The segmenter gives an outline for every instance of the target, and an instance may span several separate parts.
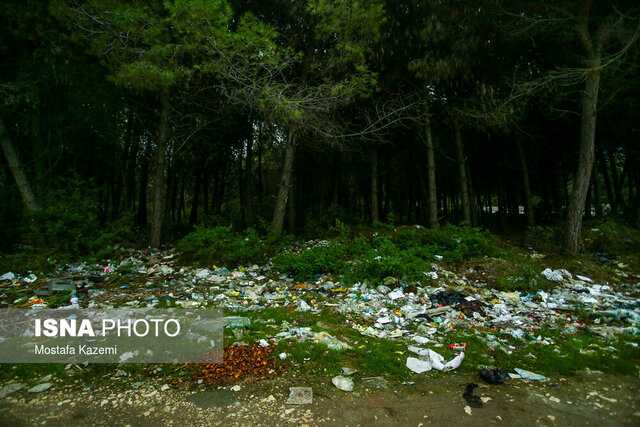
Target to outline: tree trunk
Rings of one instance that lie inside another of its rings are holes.
[[[151,246],[155,248],[159,248],[162,240],[162,231],[165,207],[166,165],[168,133],[169,129],[168,117],[169,115],[169,101],[167,93],[161,96],[161,105],[160,120],[158,132],[158,145],[157,149],[154,173],[153,213],[151,224]]]
[[[622,189],[623,185],[624,175],[619,173],[615,155],[610,149],[608,152],[609,166],[611,173],[613,188],[614,195],[615,199],[615,209],[613,209],[613,214],[616,215],[624,210],[622,193]]]
[[[38,209],[38,205],[36,202],[34,195],[12,143],[1,119],[0,120],[0,144],[4,153],[9,168],[13,176],[25,206],[29,213],[32,213]]]
[[[461,128],[460,123],[456,120],[454,123],[455,139],[460,186],[462,210],[463,213],[462,224],[467,226],[471,225],[471,210],[469,192],[469,187],[467,175],[466,161],[464,151],[461,133]]]
[[[591,180],[591,175],[595,154],[595,137],[597,117],[598,94],[600,79],[600,57],[597,55],[588,61],[587,65],[590,69],[586,75],[585,89],[582,99],[581,133],[578,162],[568,209],[566,237],[566,251],[574,256],[578,251],[586,198]]]
[[[601,218],[603,214],[599,183],[598,179],[597,166],[598,161],[596,157],[594,160],[594,169],[592,173],[592,188],[593,202],[595,209],[595,217]]]
[[[253,198],[254,181],[253,176],[253,136],[247,140],[245,166],[243,172],[243,177],[245,193],[244,214],[244,218],[247,225],[252,225],[254,220]]]
[[[147,204],[147,198],[149,175],[149,160],[148,147],[145,147],[141,166],[139,181],[140,185],[138,197],[137,220],[137,224],[142,228],[146,228],[148,219]]]
[[[196,169],[193,175],[193,189],[192,202],[189,220],[189,225],[194,226],[198,221],[198,212],[200,203],[200,195],[201,175],[200,170]]]
[[[279,189],[274,210],[273,219],[271,227],[271,232],[272,236],[277,237],[281,235],[283,227],[288,197],[290,189],[291,179],[296,148],[295,145],[296,144],[294,131],[290,130],[285,152],[285,156]]]
[[[296,224],[296,179],[295,174],[293,169],[291,179],[289,190],[288,209],[288,216],[287,214],[288,222],[288,228],[289,232],[293,234],[295,232]]]
[[[525,212],[527,224],[528,227],[533,227],[535,224],[535,220],[533,208],[532,197],[530,186],[530,181],[527,162],[523,147],[521,141],[519,137],[516,137],[516,143],[521,167],[524,197],[525,197],[525,206],[526,212]]]
[[[371,219],[374,224],[379,222],[379,208],[378,185],[378,150],[376,146],[371,149],[371,213]]]
[[[436,182],[435,155],[434,145],[432,135],[431,123],[428,111],[425,117],[425,143],[427,154],[427,173],[428,211],[428,222],[430,228],[438,228],[438,199]]]
[[[597,157],[598,163],[600,167],[601,173],[603,177],[605,189],[607,194],[607,199],[609,202],[611,210],[610,212],[616,212],[616,203],[612,185],[607,165],[607,159],[604,154],[602,148],[597,149]]]

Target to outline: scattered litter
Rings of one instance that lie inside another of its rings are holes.
[[[0,281],[12,281],[16,279],[16,275],[12,272],[8,272],[0,276]]]
[[[343,367],[341,368],[343,375],[348,376],[350,376],[357,372],[358,371],[352,368],[347,367]]]
[[[464,352],[459,353],[458,355],[448,362],[444,363],[444,357],[438,353],[430,349],[424,349],[413,346],[409,346],[408,349],[417,354],[426,358],[427,359],[419,359],[411,357],[408,357],[406,361],[406,366],[414,372],[419,373],[426,372],[433,368],[434,369],[442,371],[449,371],[458,368],[465,356]]]
[[[424,372],[431,371],[432,367],[430,362],[412,357],[408,357],[406,360],[406,367],[412,371],[419,374]]]
[[[472,410],[470,406],[466,405],[465,407],[464,405],[464,412],[469,415],[472,415]]]
[[[354,383],[352,379],[348,377],[342,376],[337,376],[332,378],[332,382],[334,386],[341,390],[346,392],[350,392],[353,391],[354,385]]]
[[[27,390],[30,393],[38,393],[43,392],[51,388],[52,384],[53,383],[47,382],[43,383],[41,383],[32,387]]]
[[[561,282],[566,279],[571,279],[572,277],[571,273],[564,269],[553,270],[549,268],[547,268],[540,273],[548,280],[555,282]]]
[[[30,284],[35,282],[38,278],[35,274],[32,273],[22,279],[23,282],[28,283]]]
[[[311,404],[313,403],[313,391],[311,387],[289,387],[290,393],[288,398],[286,402],[288,404],[300,405]]]
[[[298,303],[297,311],[306,312],[312,310],[312,307],[307,303],[303,300],[299,300]]]
[[[234,316],[226,316],[224,319],[226,326],[227,327],[231,329],[245,328],[249,327],[251,323],[250,319],[246,317]]]
[[[493,385],[503,384],[507,380],[510,378],[508,372],[502,369],[494,368],[482,368],[479,372],[479,377],[486,382]]]
[[[369,387],[379,389],[385,389],[388,387],[388,383],[386,379],[383,377],[380,376],[376,377],[372,377],[362,378],[362,383],[367,387]]]
[[[231,387],[230,390],[236,392],[238,392],[243,388],[239,385],[235,385]]]
[[[313,339],[315,342],[324,344],[330,349],[340,351],[351,348],[351,346],[344,342],[340,340],[325,332],[314,333]]]
[[[10,383],[0,388],[0,399],[2,399],[9,395],[14,393],[24,388],[25,386],[24,384],[18,383]]]
[[[466,349],[466,343],[451,343],[453,344],[449,344],[448,347],[450,350],[457,351],[465,351]]]
[[[514,369],[517,375],[512,374],[508,374],[513,378],[516,378],[528,380],[533,381],[546,381],[547,379],[545,376],[528,371],[523,369],[517,368]]]

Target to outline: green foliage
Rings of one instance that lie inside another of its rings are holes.
[[[310,280],[317,274],[330,273],[340,276],[347,282],[352,283],[363,280],[378,282],[388,276],[409,280],[419,280],[424,278],[423,272],[430,271],[436,255],[442,255],[446,261],[459,261],[481,256],[497,256],[500,252],[496,240],[488,233],[480,229],[449,226],[433,230],[420,227],[401,227],[390,232],[382,231],[371,236],[359,235],[351,238],[348,230],[339,222],[340,237],[336,240],[297,251],[286,251],[273,258],[274,268],[279,271],[289,273],[297,280]]]
[[[65,188],[51,191],[44,197],[41,209],[35,212],[28,222],[25,237],[34,250],[55,253],[57,257],[66,256],[91,256],[98,259],[109,257],[117,253],[118,248],[135,244],[137,239],[131,216],[123,217],[106,225],[101,224],[96,206],[96,191],[91,188],[88,183],[80,181],[71,181],[66,184]]]
[[[525,244],[533,248],[538,251],[545,252],[557,252],[561,245],[561,234],[558,229],[550,226],[535,226],[528,228],[525,237]]]
[[[590,229],[585,230],[585,242],[588,249],[594,252],[600,252],[612,255],[636,254],[640,252],[640,230],[633,228],[612,220],[609,220],[597,225],[592,225]]]
[[[494,288],[510,292],[516,291],[527,292],[534,292],[541,289],[547,289],[552,287],[556,284],[547,280],[541,275],[542,267],[537,263],[533,261],[522,258],[514,265],[513,271],[505,275],[500,276],[496,278],[496,282]]]
[[[303,280],[312,279],[315,275],[325,273],[337,273],[345,270],[349,249],[348,245],[338,242],[331,242],[325,245],[319,245],[308,249],[304,249],[298,252],[286,251],[276,256],[273,260],[274,268],[278,271],[290,274],[297,280]]]
[[[190,262],[196,262],[202,265],[225,265],[231,267],[246,264],[263,262],[268,252],[268,246],[253,229],[249,229],[242,233],[235,232],[229,227],[218,226],[213,228],[198,227],[182,239],[177,242],[176,247],[182,254],[183,259]]]

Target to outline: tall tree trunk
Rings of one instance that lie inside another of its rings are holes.
[[[533,227],[535,224],[535,220],[533,208],[532,197],[530,186],[530,181],[527,162],[526,158],[520,137],[516,137],[516,144],[518,152],[521,167],[524,197],[525,197],[525,206],[526,212],[525,212],[527,224],[528,227]]]
[[[624,176],[619,173],[615,155],[610,149],[608,151],[609,168],[611,172],[612,181],[615,200],[615,209],[613,209],[613,214],[616,215],[620,213],[624,209],[623,205],[622,188],[623,184]]]
[[[137,224],[142,228],[146,228],[148,218],[147,203],[147,198],[149,175],[149,162],[148,145],[146,145],[143,154],[142,164],[141,164],[139,181],[140,185],[138,197]]]
[[[253,197],[253,193],[255,180],[253,178],[253,136],[247,140],[245,166],[243,172],[243,177],[245,189],[245,199],[244,208],[245,212],[244,214],[245,220],[248,225],[252,224],[254,220]]]
[[[600,72],[599,68],[601,63],[599,54],[591,58],[587,65],[590,69],[586,74],[585,90],[582,99],[581,133],[578,162],[568,209],[565,249],[572,255],[578,252],[586,198],[591,180],[591,175],[595,154],[595,138],[597,117],[598,95],[600,80]]]
[[[379,208],[378,185],[378,148],[374,146],[371,150],[371,214],[371,219],[374,224],[379,222]]]
[[[436,182],[436,178],[435,153],[429,111],[425,115],[425,130],[424,128],[425,145],[427,153],[427,169],[428,215],[428,223],[431,228],[438,228],[438,198]]]
[[[288,222],[288,228],[289,232],[293,234],[295,232],[296,224],[296,202],[297,204],[296,195],[296,179],[295,175],[294,170],[292,170],[291,183],[290,182],[288,205],[288,216],[287,214]]]
[[[289,132],[288,141],[286,145],[285,156],[278,193],[274,210],[273,218],[270,233],[275,237],[280,236],[282,232],[288,197],[290,189],[293,166],[296,148],[296,142],[294,130],[290,128]]]
[[[601,147],[597,149],[597,163],[600,167],[601,173],[603,177],[605,188],[607,195],[607,199],[609,202],[611,208],[611,212],[616,212],[616,202],[607,165],[607,159],[603,152],[603,150]]]
[[[202,202],[204,216],[207,217],[209,212],[210,181],[209,168],[208,161],[205,161],[203,173],[203,185],[202,189],[203,203]]]
[[[196,169],[193,176],[193,189],[192,202],[189,220],[189,225],[194,226],[198,221],[198,212],[200,203],[201,175],[200,170]]]
[[[1,118],[0,119],[0,143],[10,170],[13,176],[25,206],[29,213],[32,213],[38,209],[38,205],[36,201],[30,185],[28,181],[18,157]]]
[[[461,127],[459,121],[454,121],[455,139],[457,158],[461,199],[462,210],[463,212],[462,225],[471,225],[471,210],[469,192],[469,187],[467,173],[466,162],[461,132]]]
[[[592,173],[592,188],[593,202],[595,209],[595,217],[601,218],[603,214],[602,208],[602,204],[599,185],[597,169],[597,163],[598,161],[596,157],[594,160],[594,169]]]
[[[163,222],[165,214],[166,182],[166,165],[169,125],[168,119],[169,115],[169,103],[168,94],[161,95],[161,103],[160,120],[158,132],[158,145],[157,149],[154,173],[153,213],[151,224],[151,246],[157,248],[161,246]]]

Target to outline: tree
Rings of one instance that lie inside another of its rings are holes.
[[[573,64],[556,64],[556,69],[541,77],[525,83],[522,92],[530,94],[549,86],[568,85],[583,85],[580,103],[580,123],[578,159],[567,209],[565,239],[565,250],[571,254],[576,254],[579,248],[583,217],[585,212],[585,205],[590,185],[595,155],[596,126],[602,75],[615,68],[637,41],[640,34],[640,9],[635,2],[622,1],[616,2],[595,2],[591,0],[584,0],[577,2],[558,0],[535,6],[523,5],[519,11],[508,13],[524,25],[520,32],[536,33],[547,42],[559,41],[565,44],[573,42],[579,47],[571,59],[578,63],[578,67]],[[512,5],[505,5],[505,10],[513,11]]]
[[[30,213],[35,212],[38,208],[35,198],[28,180],[27,179],[21,163],[17,155],[13,145],[7,133],[1,118],[0,119],[0,144],[8,164],[10,170],[14,178],[23,200],[25,206]]]

